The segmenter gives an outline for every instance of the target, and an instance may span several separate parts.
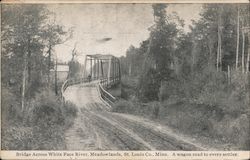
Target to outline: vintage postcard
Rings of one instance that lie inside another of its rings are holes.
[[[250,143],[250,5],[247,0],[235,1],[83,1],[33,1],[29,0],[19,1],[1,1],[1,159],[187,159],[249,159]]]

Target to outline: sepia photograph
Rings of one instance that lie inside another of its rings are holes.
[[[250,3],[244,3],[66,3],[61,3],[1,3],[1,150],[8,151],[49,151],[204,151],[250,151],[250,23]],[[90,152],[88,156],[102,156],[101,152]],[[165,157],[159,152],[154,152],[154,156]]]

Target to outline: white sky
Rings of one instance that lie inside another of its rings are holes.
[[[49,9],[56,13],[56,21],[67,28],[74,27],[74,34],[72,39],[63,44],[55,46],[55,51],[58,57],[61,61],[69,61],[71,58],[71,53],[75,43],[77,42],[77,52],[83,55],[78,57],[79,62],[83,62],[84,54],[112,54],[116,56],[120,56],[125,55],[126,51],[130,45],[139,46],[140,42],[147,39],[149,35],[148,29],[153,23],[153,12],[151,4],[50,4]],[[190,19],[198,19],[201,8],[201,4],[169,4],[167,11],[169,14],[173,11],[177,12],[180,17],[185,20],[185,30],[188,31],[188,26],[191,22]],[[103,43],[96,41],[103,38],[112,38],[111,40]]]

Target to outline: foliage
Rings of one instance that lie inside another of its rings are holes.
[[[82,64],[77,61],[73,60],[68,63],[69,67],[69,71],[68,78],[77,78],[81,77],[82,70],[83,68]]]
[[[19,105],[20,107],[20,102],[19,104],[18,100],[12,92],[5,87],[3,85],[1,89],[2,94],[1,99],[1,117],[2,125],[4,125],[8,126],[9,123],[15,122],[20,122],[21,119],[22,121],[21,111]]]
[[[113,112],[124,113],[132,114],[137,115],[146,116],[150,116],[152,118],[157,118],[159,114],[160,110],[160,106],[158,102],[154,101],[147,104],[145,104],[139,103],[135,101],[119,100],[114,106],[112,109]]]
[[[140,82],[138,88],[139,86],[138,94],[138,98],[143,101],[145,102],[150,101],[158,100],[158,90],[160,86],[159,79],[160,79],[159,75],[155,69],[151,68],[150,68],[145,75],[142,75],[139,80]]]
[[[122,100],[116,103],[114,108],[112,109],[114,112],[129,113],[133,110],[134,112],[135,105],[134,107],[133,103],[125,100]]]
[[[167,15],[166,10],[167,6],[164,4],[154,4],[153,7],[154,14],[155,24],[149,28],[150,34],[149,38],[141,43],[140,47],[138,48],[131,46],[127,51],[126,57],[121,58],[122,71],[130,76],[140,75],[139,82],[137,88],[138,89],[137,93],[139,100],[145,101],[158,100],[158,94],[161,82],[166,81],[172,79],[172,73],[171,64],[173,61],[173,52],[175,48],[175,40],[177,36],[178,30],[178,25],[180,25],[180,18],[176,15]]]
[[[132,78],[134,77],[122,76],[121,79],[121,98],[128,100],[131,99],[135,99],[136,97],[136,89],[138,85],[138,78],[136,77]]]
[[[42,56],[44,45],[41,43],[43,31],[43,25],[45,22],[47,15],[43,11],[45,7],[41,5],[33,6],[29,5],[25,6],[21,5],[3,5],[2,25],[3,43],[2,48],[3,48],[1,56],[3,61],[2,62],[2,82],[6,84],[11,83],[13,89],[15,89],[20,95],[21,81],[23,69],[27,64],[27,74],[28,88],[31,88],[35,86],[40,86],[42,77],[41,76],[45,71],[45,64],[43,60],[43,54]],[[36,91],[36,87],[35,89],[29,91],[27,96],[31,96]]]
[[[72,29],[67,32],[63,26],[58,25],[53,22],[53,16],[47,9],[46,5],[36,4],[28,4],[24,5],[16,4],[2,4],[1,26],[2,42],[1,67],[1,79],[2,95],[1,99],[2,117],[2,147],[5,149],[14,149],[18,150],[27,149],[65,149],[64,138],[64,130],[72,124],[77,111],[74,105],[70,104],[62,106],[60,99],[53,94],[48,88],[50,80],[50,70],[53,66],[52,61],[53,51],[53,47],[58,44],[63,43],[71,37]]]
[[[73,121],[76,116],[77,112],[76,106],[70,103],[66,103],[65,105],[62,105],[54,94],[50,92],[44,91],[36,95],[36,99],[33,99],[29,105],[26,117],[20,122],[17,121],[21,119],[15,117],[11,117],[12,113],[5,113],[6,116],[4,120],[8,123],[3,123],[2,130],[2,148],[11,150],[15,149],[22,150],[31,150],[35,149],[42,150],[54,149],[58,150],[66,149],[64,135],[66,129],[73,124]],[[5,104],[12,104],[7,99],[8,103]],[[4,105],[3,108],[7,108]]]
[[[249,87],[249,73],[243,73],[234,69],[236,64],[237,18],[237,11],[240,10],[240,28],[248,25],[247,6],[242,5],[220,4],[204,4],[200,15],[200,19],[192,22],[192,26],[190,26],[190,32],[185,33],[182,29],[183,25],[183,21],[175,13],[171,15],[167,13],[168,9],[167,6],[162,4],[156,4],[152,5],[155,24],[149,28],[150,34],[146,44],[138,48],[132,47],[128,49],[126,57],[122,57],[122,65],[125,73],[129,75],[126,79],[121,80],[125,82],[131,82],[128,79],[138,78],[138,82],[136,86],[132,88],[128,85],[123,85],[122,91],[128,101],[133,102],[119,102],[116,106],[115,111],[141,115],[149,117],[153,115],[161,121],[165,122],[169,125],[190,134],[197,134],[210,137],[219,137],[220,141],[231,143],[240,148],[249,148],[249,138],[245,135],[249,134],[249,123],[250,111],[249,107],[250,101],[249,96],[250,92]],[[245,41],[242,38],[243,29],[239,41],[239,56],[243,62],[239,66],[243,68],[247,54],[243,55],[242,47],[244,43],[246,53],[249,40],[249,33]],[[139,72],[132,70],[133,74],[129,74],[129,68],[127,64],[132,64],[130,68],[136,68],[135,65],[143,66]],[[132,99],[130,95],[135,92],[136,98]],[[140,57],[143,61],[138,61],[136,57]],[[221,62],[218,63],[219,57],[221,53]],[[160,107],[156,107],[158,102]]]
[[[18,97],[21,96],[21,92],[24,91],[24,97],[28,100],[34,96],[39,89],[48,85],[49,77],[47,79],[45,75],[49,75],[50,70],[52,67],[52,55],[53,47],[57,44],[62,43],[70,37],[66,32],[63,26],[57,25],[51,21],[52,15],[47,9],[45,5],[29,4],[25,5],[13,4],[4,4],[2,7],[2,31],[1,29],[2,37],[2,47],[1,62],[2,83],[12,89]]]

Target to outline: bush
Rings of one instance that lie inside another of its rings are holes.
[[[123,100],[118,100],[120,101],[116,102],[112,110],[112,111],[116,112],[125,113],[129,113],[136,112],[136,109],[133,103],[129,101]]]
[[[12,122],[18,123],[22,120],[21,109],[20,105],[21,106],[20,102],[19,102],[14,94],[8,89],[2,86],[1,91],[2,92],[1,99],[1,119],[3,123],[1,124],[3,125],[7,125],[9,123],[14,123]]]
[[[226,142],[230,142],[240,147],[240,149],[244,150],[249,150],[250,146],[250,137],[249,139],[250,129],[249,118],[246,114],[242,114],[236,118],[229,115],[225,115],[223,119],[220,121],[219,122],[212,119],[210,119],[213,125],[214,133],[218,135],[220,137]]]
[[[31,149],[32,144],[34,140],[33,137],[33,132],[31,127],[16,126],[12,125],[8,127],[2,127],[1,148],[5,150],[16,150],[27,149]]]
[[[38,125],[42,127],[53,127],[51,126],[56,125],[60,126],[64,123],[64,119],[62,111],[62,107],[60,102],[57,97],[50,92],[48,92],[44,91],[36,96],[36,100],[35,98],[32,103],[28,108],[29,122],[32,125]]]
[[[223,77],[220,77],[216,76],[207,83],[204,86],[197,98],[199,102],[220,108],[226,113],[231,114],[237,116],[244,113],[249,115],[250,111],[248,105],[249,107],[249,89],[247,86],[247,75],[235,73],[234,72],[231,84],[226,83],[228,82],[223,81]]]
[[[204,104],[191,103],[187,101],[182,103],[170,104],[166,101],[162,105],[161,110],[159,116],[159,120],[164,123],[181,131],[188,134],[195,134],[201,136],[201,135],[219,140],[225,143],[230,143],[232,148],[230,149],[249,149],[249,143],[250,141],[249,136],[250,132],[249,123],[249,116],[245,114],[241,114],[235,115],[224,112],[224,110],[217,106],[213,106]]]
[[[57,150],[55,149],[61,150],[66,149],[64,131],[72,124],[75,117],[76,117],[77,111],[76,107],[73,104],[69,103],[62,105],[60,99],[55,96],[52,92],[44,91],[35,96],[36,98],[30,101],[26,107],[24,114],[23,123],[19,124],[15,123],[11,123],[7,126],[2,127],[3,134],[2,135],[2,148],[12,150],[16,149],[17,150]],[[9,101],[8,104],[12,104]]]
[[[129,99],[135,99],[136,94],[136,90],[138,81],[137,77],[133,77],[123,76],[121,80],[121,98],[128,100]]]
[[[159,99],[158,92],[159,92],[160,84],[160,80],[158,72],[154,69],[153,68],[149,68],[146,72],[146,74],[141,76],[139,80],[138,90],[137,95],[140,100],[140,101],[145,102],[155,101]]]
[[[114,112],[125,113],[137,115],[146,116],[152,118],[157,118],[159,114],[160,110],[160,106],[159,102],[155,101],[148,103],[143,104],[141,103],[129,101],[123,100],[119,100],[114,106],[112,110]]]
[[[180,81],[179,83],[177,79],[170,79],[172,80],[164,81],[163,81],[159,89],[159,100],[162,101],[163,101],[175,96],[181,97],[181,96],[183,97],[184,92],[183,92],[181,87],[180,89]]]
[[[130,101],[120,100],[116,104],[112,110],[116,112],[126,113],[143,116],[149,118],[156,119],[162,123],[177,129],[182,132],[188,134],[194,134],[200,136],[212,138],[219,140],[226,143],[230,143],[232,148],[239,149],[249,149],[249,144],[250,140],[248,136],[249,136],[249,117],[245,114],[235,115],[231,115],[224,112],[224,110],[217,106],[213,106],[206,104],[198,104],[193,102],[185,101],[175,101],[175,103],[170,103],[167,101],[160,103],[156,101],[144,104]]]
[[[65,119],[64,124],[65,128],[69,128],[73,123],[74,119],[77,115],[78,111],[77,107],[72,103],[70,102],[66,102],[64,105],[62,110],[63,116]]]

